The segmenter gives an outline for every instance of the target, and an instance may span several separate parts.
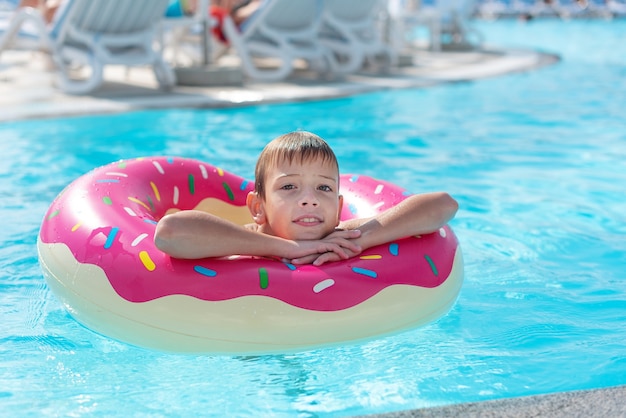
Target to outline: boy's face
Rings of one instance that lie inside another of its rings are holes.
[[[339,222],[339,217],[343,200],[339,194],[338,173],[336,167],[328,162],[324,162],[320,159],[313,159],[302,163],[296,162],[290,163],[285,160],[266,172],[265,199],[258,199],[261,216],[254,219],[260,226],[261,232],[291,240],[306,240],[319,239],[331,233]]]

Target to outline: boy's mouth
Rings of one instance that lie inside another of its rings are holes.
[[[306,215],[297,218],[293,220],[293,222],[299,225],[304,226],[312,226],[317,225],[323,222],[320,218],[314,216]]]

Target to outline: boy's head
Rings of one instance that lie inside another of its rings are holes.
[[[261,153],[256,168],[255,191],[248,194],[247,205],[260,232],[288,239],[297,240],[320,239],[333,231],[339,222],[343,199],[339,192],[339,172],[336,156],[327,143],[318,136],[308,132],[296,131],[279,137],[269,143]]]
[[[320,137],[312,133],[305,131],[295,131],[283,135],[276,138],[266,145],[260,155],[256,165],[255,174],[255,190],[261,198],[265,198],[265,193],[266,175],[269,169],[282,162],[295,163],[301,164],[301,163],[319,159],[320,161],[334,165],[339,173],[338,161],[331,147]]]

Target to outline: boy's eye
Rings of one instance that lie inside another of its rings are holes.
[[[296,187],[292,184],[288,184],[281,186],[281,189],[286,190],[291,190],[295,188]]]
[[[320,185],[318,188],[319,190],[327,192],[332,192],[332,188],[330,186],[326,185]]]

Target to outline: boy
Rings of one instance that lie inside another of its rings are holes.
[[[371,247],[401,238],[434,232],[453,218],[458,208],[457,202],[446,193],[430,193],[411,196],[392,208],[372,218],[351,220],[340,222],[339,218],[344,198],[339,193],[339,171],[336,156],[327,143],[315,134],[303,131],[297,131],[280,136],[266,145],[259,158],[255,172],[255,191],[247,195],[247,205],[255,224],[241,226],[205,212],[197,211],[183,211],[163,217],[158,223],[155,234],[155,243],[158,248],[174,257],[191,259],[196,258],[229,256],[235,254],[277,257],[294,264],[322,264],[352,257]]]

